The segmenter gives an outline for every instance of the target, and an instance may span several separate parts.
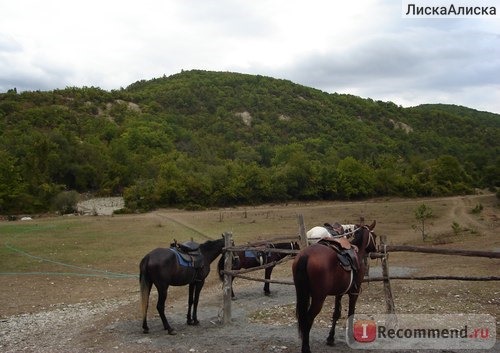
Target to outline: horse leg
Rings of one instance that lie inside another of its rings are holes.
[[[165,304],[167,297],[168,286],[164,285],[157,285],[158,294],[157,309],[163,324],[165,330],[167,330],[170,335],[174,335],[176,334],[174,330],[169,324],[165,314]]]
[[[355,308],[359,293],[355,294],[349,294],[349,300],[348,319],[348,332],[353,332],[353,316],[355,313]]]
[[[149,300],[150,292],[152,287],[152,283],[146,280],[144,276],[141,276],[140,284],[141,296],[142,316],[143,320],[142,326],[144,334],[149,332],[149,328],[147,324],[147,313],[149,304]]]
[[[306,315],[306,319],[304,323],[303,327],[300,331],[302,339],[302,346],[301,353],[311,353],[310,346],[310,332],[315,318],[320,312],[322,308],[325,298],[321,298],[317,299],[312,298],[311,303]]]
[[[194,298],[194,296],[195,282],[189,284],[188,304],[187,320],[187,324],[190,325],[192,325],[192,310]]]
[[[198,325],[199,323],[197,316],[197,308],[199,300],[200,293],[204,283],[203,279],[202,281],[197,281],[189,285],[189,297],[187,321],[187,325]],[[192,311],[191,310],[192,307]],[[192,312],[192,316],[191,315]]]
[[[195,290],[194,304],[193,311],[193,324],[198,326],[199,322],[197,318],[197,309],[199,301],[200,294],[204,284],[204,279],[203,281],[197,282],[197,284]]]
[[[265,269],[265,278],[266,280],[270,280],[272,271],[273,271],[273,267],[269,267]],[[265,282],[264,287],[264,294],[267,296],[271,295],[270,294],[270,284],[269,282]]]
[[[327,345],[331,346],[335,345],[334,344],[335,331],[337,322],[341,315],[341,301],[342,295],[337,295],[335,298],[335,302],[334,309],[332,317],[332,326],[329,333],[327,340]]]

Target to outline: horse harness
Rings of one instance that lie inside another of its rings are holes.
[[[268,263],[269,258],[272,256],[272,252],[263,250],[259,251],[245,250],[244,253],[244,257],[247,258],[255,258],[256,260],[259,264],[261,266],[267,263]],[[240,267],[240,260],[239,255],[234,255],[233,258],[233,267]],[[294,244],[292,241],[290,244],[290,249],[294,250],[295,248]],[[270,243],[265,246],[275,248],[275,244],[271,243]]]
[[[328,247],[335,251],[337,254],[340,264],[344,270],[349,271],[353,270],[356,273],[359,269],[359,260],[357,255],[358,249],[357,247],[349,242],[346,237],[341,237],[337,238],[324,238],[318,241],[317,243]]]
[[[265,252],[261,251],[245,250],[243,252],[243,257],[246,258],[254,259],[261,265],[265,264],[266,258],[267,258]],[[236,253],[234,253],[232,259],[232,267],[235,268],[240,268],[241,266],[241,261],[240,257],[241,256]]]
[[[174,242],[169,245],[171,245],[170,249],[177,255],[178,261],[181,266],[190,267],[196,270],[195,273],[195,280],[201,280],[197,278],[204,266],[204,260],[203,255],[200,250],[200,246],[197,242],[190,241],[182,243],[178,243],[175,239]]]
[[[343,294],[347,293],[352,287],[356,291],[358,286],[354,279],[356,277],[360,267],[359,260],[357,255],[358,249],[356,245],[351,244],[348,240],[346,236],[341,236],[337,235],[332,238],[323,238],[317,242],[320,244],[326,246],[333,250],[337,253],[337,257],[341,266],[345,271],[350,272],[350,281],[349,285]]]

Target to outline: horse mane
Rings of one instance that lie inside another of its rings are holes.
[[[224,240],[223,238],[220,239],[212,240],[208,240],[200,245],[200,248],[204,251],[210,250],[218,247],[222,241],[223,244]]]

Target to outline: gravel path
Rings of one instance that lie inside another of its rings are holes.
[[[222,326],[219,319],[222,305],[219,286],[208,287],[202,294],[199,312],[200,326],[186,326],[185,321],[186,307],[185,296],[172,300],[167,309],[167,315],[171,324],[177,330],[177,335],[171,336],[164,331],[155,309],[156,296],[152,295],[149,316],[150,334],[142,334],[137,298],[104,301],[98,304],[88,303],[56,306],[35,314],[25,314],[8,317],[0,322],[0,351],[5,353],[24,352],[54,353],[113,352],[136,353],[145,352],[231,352],[252,353],[275,352],[300,352],[300,344],[293,309],[295,295],[293,286],[275,285],[271,297],[263,296],[260,284],[251,283],[237,286],[237,300],[232,301],[232,321],[230,325]],[[335,347],[327,347],[325,343],[329,323],[318,318],[311,332],[311,347],[314,353],[357,352],[345,344],[343,321],[337,326],[337,343]],[[365,301],[360,306],[365,308],[370,304]],[[500,352],[500,346],[498,342],[494,349]],[[426,350],[412,350],[411,353],[423,352]],[[324,311],[331,310],[325,305]]]

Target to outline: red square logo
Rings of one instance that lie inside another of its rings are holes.
[[[373,342],[376,338],[376,322],[372,320],[355,320],[353,327],[353,333],[354,339],[358,342]]]

